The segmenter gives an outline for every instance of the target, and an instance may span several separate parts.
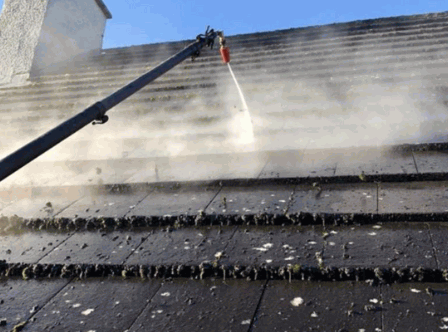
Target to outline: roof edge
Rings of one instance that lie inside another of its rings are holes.
[[[108,9],[103,1],[104,0],[95,0],[95,1],[102,11],[108,20],[112,18],[112,14],[111,13]]]
[[[375,21],[394,21],[392,20],[403,21],[412,18],[433,15],[448,15],[448,11],[442,11],[438,12],[428,12],[416,14],[393,16],[388,16],[366,19],[336,22],[318,25],[312,25],[286,28],[282,28],[271,30],[267,30],[252,32],[248,32],[226,35],[227,39],[242,37],[249,35],[259,35],[277,32],[288,32],[292,30],[301,31],[339,26],[346,26],[364,23],[371,23]],[[175,40],[150,43],[133,45],[127,45],[108,48],[103,50],[108,50],[106,51],[115,50],[151,46],[157,45],[184,44],[194,42],[194,39],[183,39],[181,40]]]
[[[237,37],[248,35],[253,35],[270,33],[275,32],[286,32],[292,30],[309,30],[323,28],[327,27],[342,26],[346,26],[365,23],[364,24],[383,21],[404,21],[412,18],[428,16],[433,15],[448,15],[448,11],[442,11],[438,12],[427,12],[414,14],[393,16],[382,16],[374,18],[362,19],[329,23],[325,24],[319,24],[288,28],[283,28],[272,30],[267,30],[254,32],[250,32],[240,33],[232,35],[226,35],[226,38]]]

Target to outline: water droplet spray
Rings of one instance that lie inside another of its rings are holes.
[[[230,56],[229,49],[226,45],[226,40],[222,31],[219,31],[218,34],[220,46],[220,51],[223,63],[227,64],[228,68],[237,88],[242,103],[243,109],[232,116],[232,135],[233,139],[241,149],[242,146],[244,150],[253,150],[254,137],[253,126],[251,117],[244,95],[233,71],[230,64]]]
[[[253,126],[251,116],[243,93],[233,71],[231,67],[230,63],[227,63],[229,70],[237,88],[243,107],[242,112],[239,112],[237,116],[237,120],[240,126],[238,142],[245,145],[254,143],[254,137]]]

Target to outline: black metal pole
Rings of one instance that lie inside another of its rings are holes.
[[[107,111],[137,92],[151,82],[171,69],[190,56],[197,55],[204,45],[209,45],[217,37],[217,33],[212,30],[202,37],[198,36],[197,41],[189,45],[185,49],[174,55],[148,72],[99,102],[98,102],[41,136],[6,157],[0,161],[0,181],[1,181],[62,141],[88,124],[95,120],[101,121]]]

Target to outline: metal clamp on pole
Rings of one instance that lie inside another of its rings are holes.
[[[198,35],[196,41],[140,77],[99,102],[96,103],[33,141],[1,160],[0,161],[0,182],[4,179],[59,143],[88,124],[105,124],[108,120],[108,116],[105,115],[107,111],[140,90],[148,84],[171,69],[190,56],[194,58],[200,55],[200,51],[204,46],[213,47],[214,41],[218,33],[208,27],[204,35]]]
[[[201,34],[196,37],[196,41],[205,44],[205,46],[210,47],[210,49],[213,49],[214,42],[216,37],[218,36],[220,32],[215,32],[212,28],[210,31],[210,26],[207,26],[207,28],[205,34]],[[200,49],[199,49],[194,53],[193,53],[191,57],[191,58],[193,62],[196,58],[200,56]]]
[[[106,115],[103,116],[103,117],[99,119],[95,119],[92,123],[92,125],[105,124],[109,119],[110,118]]]
[[[95,120],[93,120],[92,125],[103,124],[105,124],[109,119],[109,118],[106,114],[105,116],[106,111],[107,111],[105,107],[101,102],[97,102],[91,107],[97,108],[99,114]]]

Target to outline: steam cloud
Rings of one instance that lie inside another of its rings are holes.
[[[284,42],[297,49],[297,57],[281,61],[281,55],[267,52],[260,55],[263,65],[256,69],[256,64],[246,63],[247,55],[242,48],[235,47],[232,65],[245,96],[251,114],[255,140],[249,151],[305,150],[387,145],[399,143],[446,141],[447,111],[438,82],[429,78],[424,69],[404,69],[392,63],[382,73],[373,70],[383,62],[385,66],[396,57],[393,45],[374,45],[372,41],[360,42],[352,48],[344,68],[331,50],[348,44],[349,37],[327,29],[324,37],[333,34],[337,36],[327,47],[314,50],[306,47],[310,43],[306,38],[292,37]],[[204,53],[197,71],[191,62],[185,62],[151,84],[137,95],[109,112],[110,122],[101,126],[88,126],[0,184],[1,187],[24,185],[49,185],[78,183],[87,184],[96,182],[179,180],[216,178],[235,176],[231,155],[238,152],[248,152],[248,145],[238,139],[241,129],[241,102],[227,67],[220,64],[217,54]],[[7,90],[1,91],[3,98],[17,98],[16,103],[3,105],[2,110],[10,108],[10,113],[4,113],[4,122],[8,127],[2,136],[0,154],[6,155],[107,95],[174,53],[180,45],[160,44],[149,53],[144,46],[115,51],[117,60],[111,59],[105,70],[99,65],[88,68],[86,73],[57,77],[54,84],[37,84],[24,99],[32,98],[26,103]],[[260,169],[266,163],[266,159],[253,159],[243,167],[248,170]],[[369,50],[376,46],[381,47],[386,56],[379,55],[375,64]],[[366,68],[365,74],[351,77],[349,73],[350,68]],[[211,84],[213,88],[182,89],[189,84]],[[118,166],[117,160],[133,160],[132,167]],[[310,71],[318,57],[323,67],[315,72]],[[319,78],[322,73],[334,73],[334,77]],[[38,162],[45,163],[48,168],[44,172]],[[227,156],[207,159],[206,155]],[[80,96],[66,101],[64,96]],[[345,77],[336,73],[347,70]],[[284,66],[284,70],[276,69],[276,65]],[[73,161],[85,166],[75,167]],[[99,166],[102,171],[99,175],[96,170]],[[288,66],[288,61],[298,62]]]

